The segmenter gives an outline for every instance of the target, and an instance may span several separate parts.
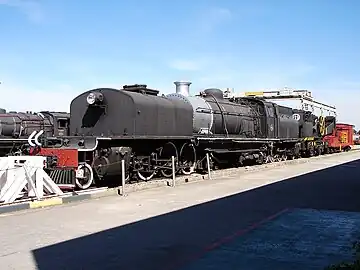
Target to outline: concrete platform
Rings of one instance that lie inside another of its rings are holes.
[[[110,188],[82,194],[66,195],[62,197],[56,197],[46,198],[40,201],[20,201],[7,205],[0,204],[0,215],[18,211],[33,209],[50,207],[65,204],[83,201],[105,197],[118,195],[122,192],[117,188]],[[318,160],[332,160],[338,156],[339,156],[340,160],[349,155],[355,154],[357,150],[348,152],[336,153],[329,155],[317,156],[310,158],[305,158],[299,159],[260,165],[245,167],[213,171],[211,173],[212,180],[227,178],[241,175],[258,171],[270,170],[278,167],[291,166],[307,163],[312,163]],[[125,193],[127,194],[144,190],[161,187],[166,188],[173,183],[171,179],[162,179],[160,180],[155,180],[147,182],[143,182],[132,184],[127,184],[125,187]],[[190,176],[178,176],[176,179],[176,186],[192,183],[209,179],[207,175],[201,175],[195,174]]]
[[[0,237],[1,241],[0,258],[1,270],[14,269],[18,270],[77,269],[95,270],[102,269],[142,270],[177,269],[190,257],[227,236],[244,229],[286,208],[308,208],[312,209],[360,212],[359,192],[360,188],[360,152],[330,157],[292,166],[280,166],[271,169],[241,174],[225,174],[211,180],[201,181],[172,187],[151,189],[132,193],[126,197],[112,196],[69,204],[64,204],[49,208],[28,210],[0,215]]]
[[[201,257],[182,269],[183,270],[241,269],[254,270],[272,269],[281,270],[295,269],[320,270],[332,264],[353,260],[351,247],[353,241],[360,238],[360,213],[332,211],[322,211],[311,209],[296,209],[292,210],[286,210],[270,217],[263,222],[255,224],[247,230],[241,230],[235,234],[225,238],[207,248]]]

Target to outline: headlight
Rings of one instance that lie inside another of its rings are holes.
[[[91,105],[95,103],[96,101],[96,95],[94,93],[90,93],[87,97],[87,99],[86,99],[88,104]]]
[[[89,105],[100,104],[103,102],[104,98],[102,93],[98,92],[93,92],[89,93],[86,99],[86,100]]]

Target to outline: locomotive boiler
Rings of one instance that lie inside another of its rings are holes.
[[[179,100],[191,105],[193,112],[193,117],[192,122],[194,134],[211,135],[236,135],[242,137],[254,137],[260,134],[260,130],[257,129],[260,127],[259,118],[258,119],[259,113],[254,108],[246,104],[235,103],[224,99],[223,96],[223,92],[219,89],[212,88],[205,90],[197,96],[188,96],[183,89],[177,93],[170,94],[165,97],[171,100]],[[179,84],[184,82],[175,82]]]
[[[37,114],[30,113],[16,112],[10,112],[6,114],[0,114],[0,137],[19,138],[27,138],[34,131],[39,131],[39,128],[42,127],[46,136],[51,131],[52,127],[49,121]]]
[[[215,88],[206,89],[196,96],[190,96],[188,91],[189,83],[185,82],[175,82],[177,89],[176,93],[167,95],[167,98],[182,100],[192,106],[193,110],[193,130],[194,134],[219,135],[234,136],[242,138],[298,138],[298,124],[297,120],[293,118],[293,113],[292,108],[277,105],[273,103],[257,99],[251,98],[224,99],[223,91]]]

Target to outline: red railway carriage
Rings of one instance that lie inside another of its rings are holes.
[[[328,135],[323,138],[323,141],[327,143],[330,150],[335,151],[349,151],[354,144],[353,137],[353,132],[354,126],[350,124],[340,123],[336,123],[336,127],[331,135]]]

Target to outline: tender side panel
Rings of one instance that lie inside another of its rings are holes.
[[[101,136],[110,137],[133,136],[192,136],[192,120],[193,112],[190,104],[153,95],[114,89],[103,88],[101,89],[96,89],[86,92],[74,99],[71,105],[71,135]],[[87,102],[87,98],[90,93],[101,93],[103,100],[100,104],[90,105]]]

